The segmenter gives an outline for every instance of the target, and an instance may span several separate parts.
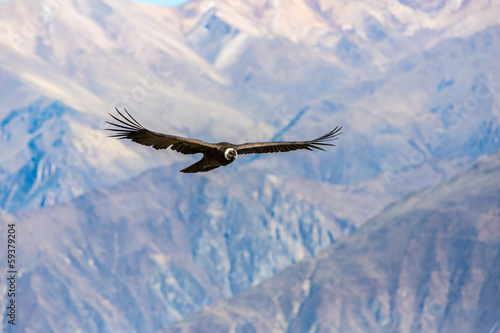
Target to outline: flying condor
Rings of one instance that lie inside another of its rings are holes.
[[[276,142],[255,142],[240,144],[240,145],[223,142],[214,144],[195,139],[186,138],[154,132],[145,128],[138,122],[124,109],[128,117],[115,108],[118,113],[122,118],[109,114],[117,123],[105,122],[115,127],[107,129],[116,133],[109,136],[121,139],[129,139],[137,143],[144,145],[151,146],[156,149],[166,149],[170,147],[173,150],[183,154],[193,154],[202,153],[203,157],[200,161],[182,170],[183,173],[189,173],[206,172],[221,166],[225,166],[233,162],[237,158],[238,154],[253,154],[285,152],[301,149],[312,151],[313,149],[324,150],[321,146],[336,146],[329,142],[336,139],[340,134],[341,127],[337,126],[330,132],[316,139],[308,141]]]

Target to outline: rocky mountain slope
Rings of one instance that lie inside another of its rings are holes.
[[[353,234],[342,239],[315,258],[293,266],[277,274],[269,280],[227,301],[223,301],[208,307],[201,312],[163,331],[180,333],[187,332],[390,332],[499,332],[500,326],[500,192],[497,180],[500,176],[500,152],[483,160],[463,174],[445,183],[414,194],[390,206]]]
[[[30,109],[32,114],[44,114],[45,105],[54,105],[83,114],[67,123],[62,154],[47,159],[45,166],[54,172],[21,188],[15,188],[13,179],[28,178],[38,170],[37,157],[45,152],[33,149],[33,140],[52,141],[50,123],[42,123],[34,133],[16,128],[25,140],[15,141],[8,134],[12,129],[2,128],[0,149],[18,157],[12,161],[4,158],[0,166],[0,187],[4,193],[0,208],[9,212],[62,202],[87,191],[133,177],[149,168],[169,165],[182,159],[175,154],[158,154],[151,150],[106,139],[102,132],[107,115],[115,106],[126,107],[142,122],[155,130],[196,137],[210,142],[312,138],[338,124],[343,125],[348,139],[332,154],[312,155],[284,171],[293,179],[308,179],[318,184],[359,186],[373,190],[385,185],[387,191],[379,197],[385,202],[424,186],[444,180],[470,165],[479,155],[491,153],[500,147],[498,99],[500,73],[495,65],[499,54],[498,4],[485,1],[450,1],[409,3],[360,1],[355,4],[324,1],[302,1],[274,2],[194,1],[177,8],[163,8],[114,0],[94,0],[90,2],[56,1],[52,5],[27,0],[2,2],[0,9],[0,117],[5,121]],[[247,168],[267,170],[295,162],[294,156],[286,155],[279,159],[252,160]],[[71,168],[78,174],[70,185],[58,173],[72,164],[63,155],[91,161]],[[54,110],[55,121],[64,123],[65,112]],[[5,192],[16,192],[10,200]]]
[[[355,229],[348,222],[316,207],[315,202],[293,190],[283,190],[282,177],[251,172],[242,177],[219,179],[185,179],[176,166],[151,170],[136,178],[118,185],[87,193],[67,203],[12,215],[2,215],[2,233],[8,223],[16,223],[18,231],[17,254],[20,264],[18,284],[18,307],[30,312],[19,311],[18,323],[15,328],[27,332],[58,331],[78,329],[89,332],[126,331],[154,331],[181,319],[208,304],[234,295],[269,277],[286,266],[317,254],[328,245]],[[252,190],[251,200],[244,194]],[[4,331],[12,328],[4,322]]]

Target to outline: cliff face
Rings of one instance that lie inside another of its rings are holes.
[[[353,234],[342,239],[315,258],[293,266],[277,274],[269,280],[229,300],[215,304],[164,331],[169,332],[203,332],[207,330],[222,332],[357,332],[497,332],[500,326],[498,315],[500,311],[500,193],[497,180],[500,175],[500,153],[485,159],[464,173],[445,183],[414,194],[390,206]]]
[[[232,178],[228,184],[212,182],[208,179],[186,178],[174,167],[151,170],[130,181],[100,190],[92,191],[66,203],[34,211],[2,216],[2,221],[16,224],[22,236],[18,242],[18,256],[23,259],[18,279],[19,308],[30,308],[30,312],[20,312],[16,329],[42,331],[47,327],[55,331],[61,331],[69,327],[86,331],[153,331],[183,318],[204,306],[239,293],[264,280],[283,268],[317,254],[336,239],[352,231],[353,226],[345,221],[315,207],[313,203],[291,191],[283,191],[280,178],[251,172],[246,174],[244,182]],[[57,308],[57,316],[47,314]],[[251,200],[244,194],[252,190]]]

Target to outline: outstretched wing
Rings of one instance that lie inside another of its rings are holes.
[[[300,149],[304,149],[312,151],[314,149],[325,150],[319,146],[335,146],[335,145],[327,142],[337,139],[340,134],[341,127],[338,126],[330,132],[314,140],[306,141],[284,142],[264,142],[246,143],[236,146],[235,148],[239,154],[254,154],[267,153],[286,152]]]
[[[151,146],[156,149],[166,149],[170,147],[173,150],[183,154],[193,154],[202,153],[210,149],[216,148],[215,145],[199,140],[180,137],[154,132],[145,128],[130,115],[126,109],[125,110],[127,117],[115,108],[118,113],[122,118],[121,119],[110,114],[111,117],[119,123],[105,122],[115,127],[107,129],[116,133],[109,136],[121,139],[129,139],[137,143],[144,145]]]

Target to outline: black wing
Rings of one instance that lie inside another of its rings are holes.
[[[314,149],[325,150],[319,146],[335,146],[335,145],[327,142],[337,139],[340,134],[341,127],[338,126],[330,132],[314,140],[306,141],[284,142],[266,142],[246,143],[236,146],[235,148],[239,154],[254,154],[267,153],[286,152],[300,149],[304,149],[312,151]]]
[[[216,148],[215,145],[199,140],[180,137],[154,132],[145,128],[138,122],[124,109],[129,118],[126,117],[115,108],[118,113],[123,119],[120,119],[110,114],[111,117],[119,123],[105,122],[116,127],[107,129],[108,130],[117,133],[109,136],[121,139],[129,139],[137,143],[144,145],[151,146],[156,149],[166,149],[170,147],[173,150],[183,154],[193,154],[202,153],[210,149]]]

